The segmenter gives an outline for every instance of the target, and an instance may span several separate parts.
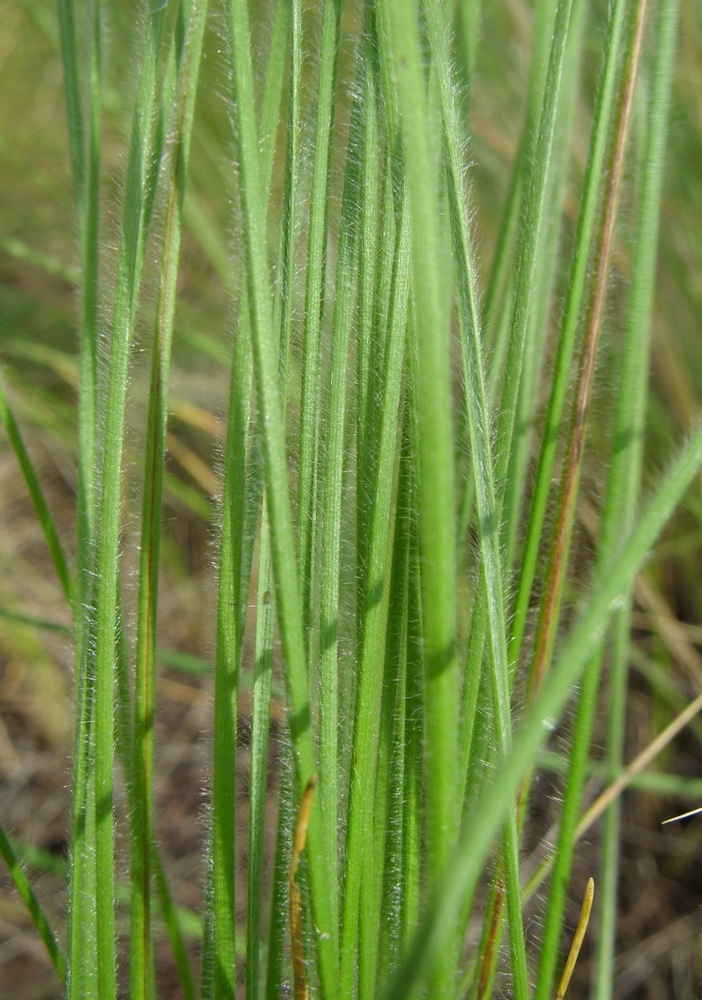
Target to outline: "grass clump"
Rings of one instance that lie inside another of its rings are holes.
[[[573,872],[585,823],[605,812],[601,856],[595,861],[598,945],[584,970],[600,1000],[614,996],[622,834],[620,794],[652,755],[625,771],[628,663],[646,655],[631,645],[642,570],[656,578],[658,537],[684,501],[697,545],[699,504],[689,491],[702,464],[702,429],[691,431],[651,486],[646,470],[676,434],[651,428],[667,403],[648,392],[658,246],[674,303],[694,301],[679,258],[659,233],[679,16],[679,0],[615,0],[607,11],[581,0],[545,0],[507,12],[491,4],[404,0],[245,3],[175,0],[145,8],[135,31],[120,7],[80,9],[60,0],[56,18],[39,19],[64,78],[78,270],[12,238],[5,250],[77,285],[77,316],[66,342],[29,352],[30,322],[8,355],[0,412],[69,608],[75,661],[75,719],[65,948],[29,886],[17,847],[2,833],[0,848],[70,998],[163,997],[161,944],[168,939],[180,990],[186,997],[324,997],[497,996],[508,986],[515,1000],[556,997],[568,909],[584,892]],[[164,664],[212,681],[213,703],[208,751],[205,891],[199,918],[177,906],[166,865],[156,789],[158,694]],[[69,376],[76,480],[74,541],[68,543],[20,430],[46,402],[21,380],[30,362]],[[163,611],[188,559],[163,510],[179,510],[190,531],[216,538],[216,594],[195,648],[177,649]],[[108,185],[118,130],[127,135],[116,250],[106,252]],[[113,55],[123,40],[133,48],[134,81],[114,72]],[[662,584],[654,579],[645,606],[671,625]],[[531,26],[528,69],[504,67]],[[247,808],[240,809],[241,740],[246,732]],[[32,609],[7,609],[6,620],[42,627]],[[197,452],[203,430],[221,436],[202,461]],[[539,790],[558,773],[559,800]],[[698,390],[683,379],[690,414]],[[612,788],[586,814],[587,796]],[[495,134],[497,109],[513,124]],[[607,723],[597,720],[607,690]]]

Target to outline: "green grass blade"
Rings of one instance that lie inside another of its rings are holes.
[[[375,819],[376,836],[374,850],[383,860],[381,909],[374,922],[381,928],[378,945],[378,993],[382,991],[399,964],[402,942],[401,914],[405,887],[405,800],[408,759],[407,750],[408,720],[406,712],[408,671],[410,553],[412,542],[411,512],[413,499],[412,490],[411,447],[409,439],[410,417],[405,406],[397,492],[395,533],[388,616],[388,633],[386,657],[386,677],[381,720],[381,733],[376,796],[378,804]],[[377,821],[381,807],[384,813],[382,824]],[[379,792],[385,796],[385,802],[381,802]]]
[[[19,240],[12,238],[0,238],[0,251],[20,261],[25,261],[49,275],[56,275],[73,285],[78,286],[80,282],[80,271],[73,266],[50,254],[46,254],[34,248]]]
[[[114,671],[118,597],[119,519],[129,353],[135,308],[143,261],[143,208],[150,163],[150,124],[155,102],[157,71],[164,12],[149,14],[141,61],[124,200],[122,237],[120,245],[108,360],[109,376],[106,387],[97,531],[97,577],[95,599],[95,696],[93,723],[95,736],[95,821],[97,977],[100,997],[108,1000],[116,994],[115,928],[114,917],[114,840],[112,811],[114,743]]]
[[[421,902],[421,859],[423,787],[423,751],[424,729],[422,688],[423,689],[423,662],[421,648],[422,622],[420,561],[415,526],[410,543],[410,551],[408,611],[408,650],[405,712],[406,752],[405,756],[406,772],[404,791],[403,841],[402,897],[400,913],[401,960],[410,952],[413,935],[419,919]]]
[[[358,241],[356,233],[356,221],[359,211],[362,162],[368,167],[370,160],[363,160],[362,133],[368,135],[368,122],[375,117],[375,96],[368,80],[370,69],[365,57],[358,74],[364,97],[356,100],[352,109],[337,261],[330,366],[330,384],[321,488],[323,513],[320,578],[319,729],[319,781],[318,788],[324,820],[325,839],[331,867],[329,892],[332,914],[338,923],[338,905],[339,781],[339,631],[341,580],[341,553],[344,504],[344,475],[349,349],[358,278]]]
[[[101,34],[100,5],[95,3],[92,10],[89,61],[87,168],[84,217],[82,221],[81,259],[82,271],[81,362],[81,376],[79,406],[79,516],[86,521],[86,536],[92,540],[94,500],[94,479],[96,464],[97,411],[96,398],[100,276],[99,272],[100,206],[101,120]],[[79,531],[79,539],[84,536]]]
[[[488,278],[483,312],[488,343],[496,349],[495,363],[491,370],[491,385],[495,386],[503,368],[500,358],[504,356],[505,340],[509,327],[509,306],[515,269],[510,270],[510,254],[515,243],[515,236],[528,194],[528,175],[538,135],[539,123],[542,113],[548,66],[549,39],[553,38],[556,0],[539,0],[534,6],[534,25],[526,111],[518,148],[513,165],[506,199],[500,224],[493,261]]]
[[[362,904],[373,906],[372,872],[374,859],[367,854],[371,846],[375,807],[374,794],[382,695],[394,521],[393,492],[397,430],[409,297],[410,244],[409,214],[406,197],[401,203],[402,216],[398,231],[384,383],[376,482],[371,502],[371,527],[368,548],[368,575],[361,617],[362,633],[353,745],[354,766],[350,777],[341,950],[341,988],[344,996],[354,989],[356,956],[370,960],[360,968],[359,996],[370,996],[375,988],[375,964],[371,947],[364,936],[371,933],[377,938],[377,927],[371,926]]]
[[[456,586],[453,464],[453,437],[449,364],[449,321],[442,278],[438,271],[441,255],[441,235],[438,223],[438,158],[431,152],[432,130],[422,59],[417,6],[409,0],[396,0],[386,3],[405,156],[405,171],[412,226],[412,263],[416,312],[417,400],[419,419],[419,510],[424,634],[427,770],[427,858],[429,883],[433,883],[446,866],[456,830],[455,766],[457,742]]]
[[[47,872],[65,879],[68,874],[68,868],[65,860],[51,851],[8,837],[12,849],[21,865],[28,869],[33,869],[39,872]]]
[[[169,375],[180,249],[182,218],[195,100],[207,7],[207,0],[196,0],[183,15],[188,24],[179,61],[180,77],[172,110],[174,137],[167,182],[165,228],[154,338],[146,436],[137,622],[133,740],[133,794],[131,802],[132,844],[132,909],[130,967],[131,996],[143,1000],[154,995],[151,901],[152,890],[153,736],[159,563]]]
[[[160,909],[166,925],[166,930],[174,956],[185,1000],[195,1000],[196,996],[195,984],[185,944],[186,916],[187,911],[182,910],[174,905],[162,861],[157,848],[153,844],[152,849],[153,853],[152,866],[154,873]]]
[[[56,972],[62,982],[66,980],[66,962],[51,927],[10,842],[3,829],[0,827],[0,852],[7,866],[16,888],[26,906],[34,925],[43,941]]]
[[[454,13],[455,23],[456,47],[456,65],[463,91],[464,99],[461,104],[464,117],[466,116],[469,96],[474,74],[477,45],[480,31],[480,16],[481,0],[468,0],[468,2],[458,2]]]
[[[69,876],[69,900],[67,994],[68,998],[97,997],[97,970],[94,962],[84,966],[80,960],[88,947],[94,955],[96,949],[95,892],[95,784],[93,767],[94,741],[92,734],[92,700],[93,672],[82,667],[77,682],[74,781],[71,809],[71,862]],[[83,642],[91,638],[89,632]]]
[[[542,234],[546,213],[546,201],[556,122],[561,94],[561,85],[569,34],[572,0],[559,0],[553,31],[553,37],[537,141],[535,146],[533,163],[528,182],[521,223],[518,260],[516,265],[514,301],[510,331],[510,336],[500,404],[496,448],[496,480],[500,493],[504,494],[519,394],[526,340],[534,304],[537,267],[537,254],[542,242]]]
[[[585,38],[586,0],[575,0],[572,9],[551,160],[547,180],[548,186],[540,245],[537,251],[534,302],[527,334],[509,467],[508,480],[502,517],[504,524],[505,567],[512,573],[518,560],[521,536],[523,529],[525,499],[530,485],[528,473],[535,446],[535,427],[542,397],[541,378],[544,373],[550,378],[548,362],[551,319],[554,308],[554,290],[559,279],[560,247],[567,237],[564,214],[566,186],[572,166],[571,149],[576,138],[573,129]]]
[[[268,779],[268,748],[275,620],[270,542],[270,527],[264,498],[259,554],[259,567],[253,692],[251,746],[251,771],[249,787],[249,807],[247,903],[246,995],[249,1000],[256,1000],[259,995],[259,970],[266,806]]]
[[[310,606],[314,586],[313,573],[316,531],[318,480],[318,436],[321,393],[320,376],[321,354],[321,329],[324,311],[326,259],[331,150],[334,131],[334,109],[342,0],[330,0],[324,4],[318,86],[316,97],[316,118],[310,203],[302,370],[298,504],[298,536],[300,585],[303,607],[303,621],[308,637],[311,629]]]
[[[392,765],[389,786],[388,827],[384,878],[383,919],[384,937],[378,991],[380,996],[408,950],[419,916],[420,906],[423,776],[423,713],[422,708],[423,664],[421,648],[421,593],[418,544],[415,516],[416,486],[416,410],[410,398],[405,407],[402,449],[400,459],[395,546],[390,618],[389,653],[397,657],[396,694]]]
[[[70,605],[73,595],[73,581],[53,517],[47,503],[33,464],[25,446],[20,430],[10,406],[3,386],[0,381],[0,420],[4,425],[7,436],[14,452],[31,498],[65,596]]]
[[[32,616],[19,613],[6,608],[0,607],[0,617],[10,621],[18,623],[41,630],[57,632],[69,636],[74,632],[70,626],[57,622],[50,621]]]
[[[294,823],[293,810],[293,774],[291,746],[287,743],[282,746],[278,801],[278,823],[274,869],[272,884],[269,928],[268,933],[268,955],[265,996],[267,1000],[280,1000],[283,988],[283,971],[287,932],[289,874],[292,841],[291,832]]]
[[[252,360],[246,325],[242,322],[237,330],[231,373],[228,422],[224,458],[223,514],[221,528],[214,700],[211,839],[202,970],[202,998],[235,996],[235,957],[234,860],[235,798],[231,792],[232,776],[235,772],[238,668],[243,639],[242,593],[248,582],[245,530],[247,495],[247,469],[252,383]]]
[[[617,532],[628,530],[633,522],[637,497],[640,491],[649,355],[649,338],[642,335],[650,329],[655,278],[662,180],[679,14],[679,0],[668,0],[659,6],[656,23],[656,45],[651,74],[651,91],[644,130],[646,141],[640,162],[639,195],[636,231],[633,241],[631,281],[624,349],[624,370],[615,427],[612,469],[608,483],[608,501],[603,519],[601,549],[606,555]],[[606,813],[603,837],[601,885],[598,890],[600,917],[593,996],[598,1000],[612,1000],[618,885],[620,829],[620,803],[617,799]],[[622,770],[630,632],[629,610],[626,605],[616,616],[610,683],[610,710],[608,732],[608,778],[613,782]]]
[[[100,4],[93,4],[88,32],[87,67],[82,67],[76,51],[74,10],[70,0],[60,0],[59,21],[66,94],[69,140],[73,170],[82,275],[80,358],[77,562],[75,606],[75,660],[76,664],[73,793],[71,805],[71,834],[72,856],[69,880],[68,948],[69,971],[66,992],[70,998],[96,995],[96,964],[83,962],[84,956],[95,952],[94,911],[94,853],[82,847],[94,840],[94,783],[90,770],[93,667],[89,652],[94,643],[94,623],[85,611],[90,605],[93,578],[95,498],[94,485],[97,462],[96,442],[98,418],[96,400],[97,345],[98,329],[101,113]],[[83,99],[87,105],[87,135],[84,122]]]
[[[85,549],[89,546],[92,534],[94,476],[96,465],[96,370],[98,330],[101,116],[101,12],[99,3],[92,4],[89,20],[86,65],[82,66],[77,55],[75,35],[75,18],[71,0],[59,0],[59,18],[69,134],[80,245],[82,281],[81,285],[82,301],[80,354],[81,370],[79,413],[78,517],[79,521],[78,543],[79,587],[87,586],[80,578],[85,571]],[[78,596],[78,607],[86,606],[83,593]],[[87,105],[87,126],[86,130],[83,100]],[[81,638],[79,632],[77,646],[80,661]]]
[[[372,494],[377,445],[377,417],[376,398],[377,376],[377,345],[374,335],[377,329],[387,329],[377,321],[376,298],[382,298],[389,287],[392,268],[392,254],[379,254],[382,224],[390,245],[394,245],[394,209],[390,180],[382,176],[379,168],[381,143],[377,110],[369,103],[378,89],[367,75],[364,85],[368,111],[363,120],[363,142],[359,220],[358,305],[356,340],[356,448],[358,468],[356,490],[363,502],[357,503],[356,517],[358,593],[361,598],[366,585],[368,553],[367,548],[370,527],[368,505],[363,501]],[[370,47],[380,42],[366,23],[367,38],[365,42],[366,59],[370,57]]]
[[[261,119],[260,124],[263,182],[263,188],[266,192],[270,190],[275,157],[275,150],[278,127],[281,114],[281,102],[286,66],[292,76],[292,66],[287,66],[288,54],[296,43],[291,33],[291,25],[294,19],[294,3],[288,3],[283,0],[277,0],[267,60],[263,95],[261,105]],[[288,83],[292,90],[292,80]]]
[[[83,110],[84,84],[81,78],[81,69],[76,42],[76,27],[74,10],[72,0],[58,0],[58,13],[62,59],[64,72],[64,79],[70,152],[79,226],[82,231],[86,210],[86,159],[84,114]]]

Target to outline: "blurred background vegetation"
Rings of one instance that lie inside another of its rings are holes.
[[[216,4],[207,35],[193,139],[173,359],[163,540],[157,740],[157,826],[177,902],[199,911],[204,873],[203,776],[208,749],[215,586],[214,519],[235,299],[228,256],[236,240],[235,167],[224,97],[227,88]],[[0,0],[0,361],[4,383],[69,555],[74,549],[77,358],[76,236],[56,9],[51,0]],[[62,923],[72,724],[70,617],[16,460],[4,436],[0,436],[0,818],[20,844],[50,918]],[[702,719],[681,732],[625,794],[616,996],[622,999],[700,996],[701,818],[662,830],[661,819],[702,803]],[[691,429],[702,398],[702,2],[683,0],[665,178],[654,318],[646,477],[666,466],[673,442]],[[626,757],[632,760],[702,688],[702,479],[668,526],[637,585]],[[483,3],[470,112],[473,200],[479,257],[490,262],[519,137],[527,88],[532,10],[528,0]],[[135,70],[133,52],[140,11],[125,0],[105,9],[103,162],[105,277],[110,278],[110,254],[117,241],[117,218]],[[616,390],[612,344],[629,274],[627,203],[632,191],[625,189],[597,385],[601,404],[594,407],[573,566],[590,564],[590,537],[600,504],[611,397]],[[37,1000],[60,995],[54,972],[5,872],[0,875],[0,996]],[[594,82],[599,71],[605,2],[588,5],[581,91],[578,101],[562,238],[566,250],[573,235],[591,122]],[[138,455],[149,376],[138,338],[147,340],[152,326],[148,294],[139,319],[130,398],[128,448]],[[138,483],[125,482],[124,552],[135,567]],[[252,4],[257,45],[265,54],[270,4]],[[245,804],[247,768],[246,695],[241,704],[240,795]],[[532,807],[546,823],[556,784],[544,779]],[[166,946],[158,955],[160,995],[168,994],[170,960]],[[599,833],[595,827],[580,848],[578,866],[584,875]],[[562,269],[554,299],[557,310],[567,273]],[[342,124],[334,167],[340,167],[344,143]],[[351,3],[346,15],[352,32],[359,13]],[[279,156],[274,184],[280,189],[283,166]],[[318,14],[309,4],[310,32]],[[125,461],[129,476],[141,463]]]

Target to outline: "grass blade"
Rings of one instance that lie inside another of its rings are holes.
[[[321,326],[324,312],[327,232],[332,141],[334,133],[334,109],[342,0],[330,0],[323,5],[323,17],[318,88],[316,98],[316,118],[310,204],[301,393],[298,516],[298,534],[300,585],[303,607],[303,621],[307,636],[311,633],[310,606],[314,589],[313,573],[316,533],[318,478],[318,434],[321,394],[320,373],[321,351]]]
[[[524,216],[529,189],[529,171],[538,137],[549,63],[549,39],[553,39],[556,0],[539,0],[534,6],[534,25],[526,113],[514,162],[487,286],[483,312],[488,342],[496,348],[496,362],[492,371],[491,384],[495,385],[503,367],[499,360],[506,346],[505,341],[509,327],[510,286],[514,278],[514,271],[510,272],[510,252],[513,248],[520,215]]]
[[[18,425],[11,409],[3,386],[0,381],[0,420],[4,425],[6,433],[19,465],[47,543],[51,557],[67,601],[71,604],[73,593],[73,581],[53,517],[47,503],[32,461],[26,448]]]
[[[541,245],[546,209],[547,181],[551,159],[572,10],[572,0],[559,0],[555,19],[552,44],[539,129],[520,231],[523,235],[516,267],[514,300],[507,357],[499,411],[496,448],[497,466],[495,476],[500,492],[505,493],[507,477],[527,334],[534,304],[537,253]]]
[[[392,501],[395,473],[394,461],[409,297],[410,235],[407,202],[405,198],[401,205],[402,216],[398,229],[383,395],[384,403],[380,417],[381,429],[378,451],[377,478],[371,502],[371,528],[368,549],[368,577],[361,617],[362,636],[353,741],[354,768],[350,776],[346,853],[347,857],[341,940],[341,984],[344,995],[353,990],[356,953],[370,960],[361,969],[360,996],[368,996],[375,989],[375,965],[370,948],[363,938],[357,946],[357,933],[377,933],[363,912],[363,904],[371,905],[373,859],[366,854],[371,844],[375,807],[374,794],[383,683],[394,517]]]
[[[122,237],[119,255],[108,362],[109,376],[106,389],[98,515],[96,519],[98,577],[95,594],[95,677],[93,726],[95,737],[95,882],[98,991],[107,1000],[116,994],[116,976],[114,906],[114,840],[112,811],[114,734],[114,670],[118,599],[119,517],[129,351],[137,296],[142,270],[144,242],[144,208],[150,164],[150,123],[155,103],[157,72],[164,14],[163,10],[148,15],[136,101],[124,204]]]
[[[260,929],[264,862],[265,811],[267,794],[269,725],[275,624],[275,609],[272,592],[272,573],[270,543],[270,528],[266,507],[264,503],[259,553],[259,568],[254,668],[251,744],[251,774],[250,778],[247,892],[247,927],[246,980],[247,998],[258,998]]]
[[[455,582],[454,500],[451,398],[448,359],[449,325],[442,280],[438,272],[441,236],[438,224],[438,161],[431,151],[432,131],[422,58],[417,5],[409,0],[393,0],[386,4],[405,157],[405,170],[412,229],[412,264],[416,313],[417,403],[419,418],[419,504],[425,667],[426,742],[430,751],[427,762],[427,846],[429,882],[433,882],[445,868],[456,830],[455,769],[457,734],[456,696],[457,692]]]
[[[640,162],[639,197],[636,232],[633,242],[632,277],[625,338],[622,386],[615,426],[612,470],[608,486],[608,498],[603,519],[601,548],[604,555],[608,552],[618,532],[629,530],[634,518],[637,499],[640,491],[650,338],[642,335],[651,325],[662,180],[679,14],[679,0],[668,0],[658,7],[656,26],[657,44],[651,70],[651,89],[645,131],[646,140]],[[600,913],[594,997],[598,1000],[611,1000],[613,976],[620,828],[620,801],[615,801],[606,814],[604,831],[600,899]],[[623,743],[630,636],[630,614],[626,604],[616,616],[610,685],[610,713],[608,743],[608,777],[613,782],[623,768]]]
[[[66,978],[66,962],[55,936],[40,904],[4,830],[0,827],[0,853],[5,861],[16,888],[27,908],[35,927],[43,941],[56,972],[63,983]]]
[[[173,109],[174,140],[167,183],[165,229],[153,349],[146,440],[137,622],[133,737],[132,854],[132,913],[130,967],[131,995],[142,1000],[155,995],[151,912],[153,837],[153,738],[159,562],[169,375],[186,179],[200,59],[207,8],[207,0],[196,0],[186,11],[180,10],[188,28],[178,60],[180,77]]]
[[[341,554],[344,500],[343,496],[349,348],[358,274],[359,241],[355,232],[361,197],[360,187],[362,166],[369,170],[370,156],[362,147],[363,137],[372,129],[375,116],[375,96],[370,85],[368,58],[364,55],[359,74],[359,92],[364,95],[353,103],[346,165],[337,262],[330,367],[330,383],[321,491],[323,499],[322,552],[320,572],[319,737],[319,795],[324,819],[325,837],[330,865],[330,907],[336,923],[339,910],[338,898],[339,786],[339,631],[341,580]]]

